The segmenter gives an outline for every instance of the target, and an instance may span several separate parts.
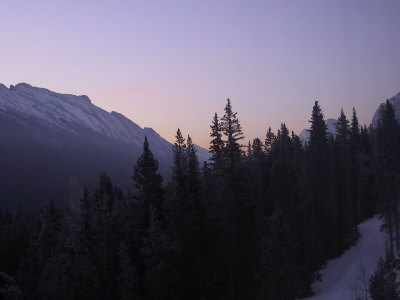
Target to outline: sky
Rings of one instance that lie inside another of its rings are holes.
[[[211,121],[215,111],[222,117],[227,98],[231,98],[233,109],[237,114],[247,141],[258,137],[263,140],[269,126],[276,132],[282,121],[297,134],[308,126],[314,100],[318,100],[326,118],[337,118],[342,107],[349,118],[354,105],[361,124],[370,124],[373,114],[380,103],[400,92],[400,1],[250,1],[173,1],[110,1],[90,0],[82,1],[0,0],[0,82],[8,86],[23,82],[57,92],[88,96],[94,104],[108,111],[118,111],[142,127],[151,127],[172,143],[178,126],[185,135],[190,134],[196,144],[208,148]]]

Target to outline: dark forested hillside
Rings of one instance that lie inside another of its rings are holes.
[[[26,214],[21,207],[12,212],[4,208],[0,210],[0,296],[6,299],[225,299],[235,300],[256,299],[296,299],[312,295],[311,285],[318,277],[318,271],[328,259],[338,256],[359,238],[357,223],[377,213],[382,213],[391,239],[391,254],[395,255],[400,243],[400,219],[398,211],[399,163],[400,129],[389,101],[382,108],[382,119],[376,129],[360,127],[355,109],[349,118],[340,110],[335,127],[336,135],[328,134],[322,109],[317,101],[313,106],[310,119],[310,140],[306,145],[283,123],[277,133],[266,129],[266,135],[249,142],[246,149],[239,118],[229,98],[220,118],[217,112],[211,120],[210,131],[210,160],[200,165],[192,139],[178,129],[172,151],[172,176],[168,182],[163,181],[159,162],[153,154],[151,143],[145,138],[141,154],[130,168],[130,189],[126,192],[116,185],[108,174],[101,173],[95,188],[89,190],[76,184],[70,192],[67,208],[61,211],[50,202],[42,206],[39,214]]]

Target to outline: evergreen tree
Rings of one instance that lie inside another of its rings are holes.
[[[170,232],[171,236],[179,244],[180,248],[181,257],[177,263],[180,276],[181,287],[179,291],[179,298],[185,299],[194,295],[199,295],[204,294],[205,277],[204,262],[205,262],[204,249],[205,238],[204,207],[202,201],[202,190],[199,166],[196,150],[189,135],[185,146],[179,142],[184,140],[178,131],[177,140],[174,146],[174,158],[173,172],[178,176],[173,176],[172,187],[172,196],[169,200]]]
[[[134,170],[134,174],[132,177],[135,190],[133,200],[133,222],[132,255],[134,259],[133,263],[136,267],[138,275],[138,293],[144,297],[147,289],[145,279],[147,275],[147,269],[141,249],[144,247],[144,243],[148,235],[151,223],[151,218],[156,219],[157,225],[164,229],[166,226],[164,207],[164,191],[161,185],[162,181],[162,177],[158,172],[158,162],[150,151],[149,144],[146,136],[145,138],[142,155],[137,160]],[[152,213],[150,208],[152,208]]]
[[[131,258],[131,254],[128,247],[125,242],[121,242],[118,252],[119,260],[119,265],[120,271],[117,279],[118,281],[118,288],[120,299],[123,300],[133,299],[138,296],[137,293],[137,273],[136,268]]]
[[[369,294],[373,300],[396,300],[400,299],[399,282],[397,282],[396,277],[397,277],[396,272],[399,268],[398,264],[398,260],[389,252],[387,252],[385,258],[379,258],[376,269],[374,273],[371,277],[369,281]]]
[[[187,155],[188,159],[187,178],[187,204],[183,218],[186,219],[185,224],[188,234],[182,251],[186,251],[187,263],[185,275],[188,281],[187,292],[192,295],[195,294],[199,295],[199,298],[206,294],[205,287],[207,278],[205,276],[207,270],[205,266],[206,260],[206,245],[207,241],[206,237],[205,218],[205,207],[204,207],[199,166],[196,150],[192,143],[192,139],[188,135],[187,142]]]
[[[269,154],[272,148],[272,146],[275,140],[275,134],[271,131],[271,127],[269,127],[266,135],[265,144],[265,150],[267,154]]]
[[[17,277],[18,282],[24,297],[28,297],[32,299],[40,299],[39,285],[41,276],[46,264],[51,257],[56,248],[58,235],[60,228],[59,215],[56,210],[52,201],[50,203],[42,207],[35,227],[31,234],[32,234],[30,244],[25,256],[22,260],[19,267]]]
[[[240,123],[237,117],[237,113],[233,112],[230,99],[227,99],[227,103],[225,107],[225,113],[221,120],[221,127],[222,131],[225,136],[226,140],[223,142],[225,143],[224,150],[225,151],[224,156],[227,164],[228,172],[232,172],[238,165],[241,159],[242,153],[241,146],[238,142],[244,138],[242,131]]]
[[[114,188],[110,179],[105,173],[100,173],[100,175],[97,186],[95,190],[94,197],[94,209],[98,215],[108,215],[112,212],[115,199]]]
[[[137,230],[141,231],[141,235],[148,230],[150,222],[150,205],[154,208],[156,214],[159,214],[158,219],[162,227],[165,220],[162,220],[163,214],[163,203],[164,191],[161,185],[162,181],[162,177],[158,172],[158,162],[154,157],[149,147],[147,136],[145,138],[142,155],[138,158],[134,169],[134,173],[132,177],[134,185],[135,191],[134,201],[136,204],[135,208],[138,214],[136,221],[139,222]]]
[[[389,233],[391,244],[391,252],[394,253],[394,241],[398,249],[400,248],[400,232],[399,197],[398,193],[400,174],[400,160],[398,150],[400,146],[399,131],[400,133],[399,125],[395,117],[395,113],[393,105],[387,100],[385,105],[381,105],[380,114],[381,118],[376,129],[376,134],[374,156],[374,164],[377,173],[376,180],[376,191],[381,209],[384,215],[385,227]]]
[[[344,113],[343,109],[341,109],[339,118],[338,119],[334,126],[335,126],[336,134],[336,140],[341,143],[344,143],[349,141],[350,137],[350,132],[349,121],[348,121],[346,116]]]
[[[299,285],[299,279],[296,268],[297,243],[294,234],[281,210],[277,208],[273,215],[268,219],[268,231],[263,239],[261,243],[260,270],[257,277],[261,284],[261,288],[259,294],[259,299],[286,299],[288,300],[295,299]]]
[[[253,159],[258,160],[262,159],[262,158],[264,155],[263,148],[263,144],[259,138],[255,138],[253,141],[251,148],[251,154]]]
[[[94,256],[96,260],[95,264],[98,276],[97,275],[98,281],[97,285],[101,287],[102,294],[100,295],[104,298],[108,298],[117,293],[117,286],[116,277],[118,273],[118,265],[117,267],[118,258],[117,253],[120,242],[117,237],[119,232],[117,228],[118,221],[114,214],[116,210],[117,189],[113,185],[109,177],[104,173],[100,175],[99,181],[94,193],[93,201],[95,205],[94,210],[95,230],[94,234],[95,242],[99,247]],[[100,203],[101,210],[96,209],[96,203]]]
[[[250,199],[246,197],[246,189],[247,183],[244,175],[245,171],[242,159],[243,157],[242,147],[239,142],[244,138],[238,117],[236,112],[233,112],[229,98],[225,107],[225,113],[222,119],[221,125],[222,131],[225,137],[224,156],[224,160],[226,164],[223,188],[222,204],[226,208],[222,211],[223,217],[223,221],[226,232],[224,239],[227,255],[227,267],[229,281],[228,285],[230,290],[230,299],[252,298],[255,288],[250,288],[255,286],[254,279],[244,275],[254,272],[256,260],[250,249],[255,249],[257,244],[255,238],[255,204],[254,199]]]
[[[201,180],[200,175],[199,164],[197,155],[197,151],[193,145],[192,140],[190,136],[188,136],[187,141],[187,162],[188,160],[187,169],[187,187],[188,201],[191,202],[192,210],[196,211],[198,214],[200,209],[201,203]],[[198,219],[203,216],[197,216]]]
[[[173,146],[173,157],[174,161],[173,170],[173,175],[174,182],[178,185],[178,189],[182,189],[185,184],[185,180],[186,172],[185,174],[187,163],[187,157],[185,140],[183,137],[181,132],[179,128],[177,130],[176,136],[176,140]]]
[[[307,150],[307,154],[311,172],[310,176],[313,195],[313,199],[317,221],[319,225],[319,236],[324,242],[325,253],[329,256],[338,254],[340,250],[340,243],[338,219],[338,213],[337,202],[335,192],[334,154],[334,143],[332,139],[328,145],[327,129],[322,111],[317,101],[315,101],[310,121],[311,125],[310,131],[310,139]]]
[[[246,155],[248,159],[250,159],[252,155],[252,152],[251,143],[249,140],[248,142]]]
[[[311,127],[309,131],[310,132],[309,151],[312,156],[316,154],[316,160],[323,160],[327,145],[327,129],[322,111],[317,101],[316,100],[313,109],[311,119],[309,122],[311,123]]]
[[[145,282],[145,298],[150,299],[175,299],[176,297],[177,286],[178,283],[176,279],[176,267],[173,262],[176,261],[177,251],[178,248],[176,244],[167,234],[163,229],[158,219],[156,208],[150,207],[150,225],[147,232],[143,247],[141,250],[142,256],[143,254],[146,269]]]
[[[173,155],[172,178],[170,188],[172,195],[167,199],[168,213],[168,226],[171,233],[177,240],[183,240],[184,231],[185,227],[183,218],[184,210],[187,204],[186,197],[187,199],[187,180],[188,158],[187,146],[179,128],[177,128],[176,139],[172,149]]]
[[[21,291],[13,277],[3,272],[0,272],[0,298],[3,299],[21,299]]]
[[[351,123],[350,128],[350,137],[352,141],[354,144],[358,144],[360,141],[360,127],[356,111],[354,107],[353,107]]]
[[[52,201],[47,205],[42,208],[39,220],[39,230],[38,235],[36,239],[35,244],[37,251],[37,257],[39,265],[44,265],[47,260],[51,255],[56,246],[57,240],[57,234],[60,229],[59,222],[59,215],[55,208],[54,204]]]
[[[20,206],[18,206],[12,215],[6,209],[3,222],[0,221],[0,258],[0,270],[11,276],[15,276],[21,259],[22,259],[28,246],[29,240],[29,233],[26,227],[26,222],[25,217]]]
[[[374,167],[372,161],[373,161],[372,157],[373,139],[375,135],[375,130],[371,129],[371,134],[364,124],[360,130],[360,148],[358,160],[358,167],[359,171],[357,172],[358,178],[358,192],[360,221],[370,217],[372,217],[376,211],[376,198],[374,194],[374,186],[376,169]]]
[[[287,214],[293,215],[295,208],[296,191],[294,190],[298,174],[298,170],[296,170],[293,160],[291,139],[290,139],[288,127],[282,122],[281,126],[271,150],[270,157],[270,184],[269,191],[271,198],[276,200],[273,204],[274,210],[279,205],[282,210]]]
[[[359,171],[361,168],[360,164],[361,156],[361,138],[360,127],[357,116],[355,108],[353,106],[353,111],[350,129],[350,163],[351,181],[350,179],[351,189],[352,205],[354,209],[353,214],[353,220],[356,222],[361,221],[362,218],[361,213],[361,205],[359,197],[360,181],[360,175]]]
[[[339,224],[341,227],[341,234],[347,239],[351,239],[352,229],[355,224],[354,215],[355,208],[353,205],[351,181],[351,167],[350,130],[349,123],[342,109],[341,109],[339,118],[335,124],[336,136],[335,146],[336,170],[336,191],[338,206]]]
[[[213,167],[216,172],[220,174],[223,168],[223,157],[224,143],[222,139],[222,130],[221,125],[219,121],[217,113],[215,113],[212,123],[211,127],[210,125],[211,130],[210,137],[213,139],[210,141],[210,145],[209,149],[212,155],[210,159],[212,161]]]

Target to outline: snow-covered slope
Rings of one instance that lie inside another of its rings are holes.
[[[335,137],[336,133],[335,128],[336,119],[330,118],[325,121],[327,128],[327,132],[334,135]],[[300,140],[304,143],[309,141],[310,135],[309,131],[307,129],[303,129],[299,135]]]
[[[322,281],[314,283],[312,287],[316,294],[308,300],[351,300],[356,299],[356,293],[363,300],[362,287],[363,282],[361,276],[360,267],[363,267],[367,281],[375,269],[378,258],[384,255],[386,243],[386,234],[380,231],[382,222],[377,216],[366,221],[359,226],[362,237],[358,241],[356,245],[347,250],[343,255],[336,259],[329,261],[326,266],[321,272],[322,277]]]
[[[102,109],[92,104],[90,100],[87,96],[77,96],[66,94],[59,94],[43,88],[33,87],[25,83],[21,83],[10,87],[10,89],[0,84],[0,110],[7,111],[14,111],[29,116],[33,116],[45,122],[54,127],[65,130],[73,130],[72,124],[77,124],[95,131],[106,136],[115,138],[117,140],[140,145],[142,142],[143,133],[140,127],[122,115],[116,112],[109,113]]]
[[[143,150],[144,136],[148,138],[151,150],[159,163],[159,170],[167,183],[171,174],[172,156],[172,145],[151,128],[141,128],[121,114],[114,112],[110,113],[92,104],[87,96],[78,96],[55,93],[46,89],[33,87],[24,83],[8,88],[0,84],[0,178],[0,201],[6,205],[14,206],[18,203],[25,208],[29,207],[33,209],[40,207],[40,203],[52,200],[62,206],[69,191],[68,182],[73,178],[90,189],[94,187],[100,172],[104,172],[111,177],[114,183],[123,188],[129,188],[134,164]],[[209,158],[209,151],[196,146],[200,163]]]
[[[141,128],[136,124],[121,114],[114,111],[110,113],[92,104],[89,98],[85,95],[79,96],[56,93],[43,88],[37,88],[25,83],[20,83],[9,88],[0,83],[0,111],[19,114],[28,117],[33,117],[44,122],[50,127],[72,132],[77,131],[77,128],[85,128],[90,129],[102,135],[124,142],[141,146],[144,140],[144,136],[147,135],[152,144],[155,146],[154,150],[159,157],[169,157],[172,145],[164,139],[151,128]],[[208,151],[199,147],[198,148],[199,161],[208,160]]]
[[[400,121],[400,93],[389,99],[390,103],[394,106],[395,110],[396,119]],[[378,124],[378,121],[380,117],[380,111],[384,103],[382,103],[378,108],[375,113],[372,120],[372,127],[376,128]]]

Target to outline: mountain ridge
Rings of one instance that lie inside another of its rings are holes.
[[[84,95],[63,94],[54,92],[45,88],[35,87],[25,83],[19,83],[15,86],[11,85],[9,89],[3,84],[0,83],[0,110],[14,110],[22,113],[27,116],[34,116],[61,129],[70,129],[70,124],[79,125],[89,128],[99,133],[123,142],[131,143],[142,146],[146,130],[135,123],[121,113],[114,111],[108,112],[100,107],[94,105],[88,96]],[[199,160],[207,160],[209,151],[196,145],[196,149],[198,150]],[[152,136],[162,139],[172,147],[172,144],[166,140],[158,134]],[[165,157],[170,154],[164,151],[157,154]],[[30,105],[27,99],[35,100],[35,105]],[[86,116],[82,112],[88,113]]]
[[[167,183],[171,174],[172,158],[172,144],[163,138],[151,128],[142,128],[120,113],[114,111],[110,113],[94,105],[86,95],[59,94],[43,88],[32,87],[24,82],[8,88],[0,84],[0,176],[5,179],[0,180],[1,201],[13,205],[19,203],[26,207],[38,207],[37,204],[52,200],[59,205],[63,204],[69,192],[68,183],[71,179],[76,179],[83,186],[93,188],[100,172],[105,172],[119,186],[128,187],[137,158],[142,153],[144,137],[148,137],[151,150],[159,162],[159,170]],[[209,158],[209,152],[201,147],[196,146],[200,164]]]

